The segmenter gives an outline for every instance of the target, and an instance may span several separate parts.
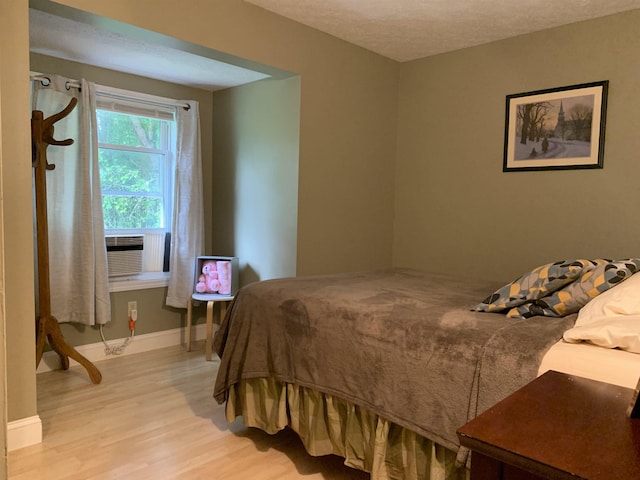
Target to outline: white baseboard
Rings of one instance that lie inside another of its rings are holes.
[[[10,422],[7,425],[7,447],[8,451],[16,450],[28,446],[38,444],[42,442],[42,425],[40,417],[38,415],[29,417]]]
[[[166,347],[178,345],[184,342],[184,328],[180,328],[158,332],[134,336],[134,338],[119,355],[106,355],[104,343],[89,344],[75,347],[76,351],[92,362],[111,359],[119,357]],[[40,417],[38,415],[9,422],[7,426],[7,446],[9,451],[37,444],[42,442],[42,423]],[[44,353],[36,373],[42,373],[62,368],[60,358],[53,350]],[[192,341],[204,340],[206,333],[206,324],[196,324],[193,329]],[[121,345],[125,339],[117,339],[106,342],[111,346]],[[70,359],[70,366],[79,365],[74,359]]]
[[[102,342],[74,347],[76,351],[92,362],[100,361],[177,345],[184,343],[185,328],[178,328],[164,331],[140,335],[135,335],[133,339],[119,355],[107,355],[105,352],[105,346]],[[60,357],[53,351],[46,351],[43,356],[36,372],[41,373],[61,369]],[[206,333],[206,324],[203,323],[193,326],[192,341],[204,340]],[[112,347],[120,345],[126,340],[122,337],[121,339],[107,340],[107,344]],[[71,367],[79,364],[72,359],[69,359]]]

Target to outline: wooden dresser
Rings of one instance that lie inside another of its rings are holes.
[[[627,417],[627,410],[633,396],[633,390],[554,371],[549,371],[525,386],[460,428],[458,434],[461,444],[471,449],[471,480],[522,480],[555,479],[623,480],[640,479],[640,420]]]

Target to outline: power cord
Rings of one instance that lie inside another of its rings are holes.
[[[126,338],[122,344],[115,346],[109,346],[106,341],[104,335],[103,329],[103,325],[100,323],[100,333],[103,343],[105,346],[105,355],[120,355],[129,344],[133,341],[135,334],[135,323],[137,319],[137,310],[131,310],[131,318],[129,318],[129,322],[130,336]]]

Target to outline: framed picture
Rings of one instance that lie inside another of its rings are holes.
[[[506,121],[503,171],[559,170],[574,169],[603,168],[603,159],[608,81],[597,82],[510,95],[506,96]]]

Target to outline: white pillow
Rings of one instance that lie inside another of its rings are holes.
[[[617,348],[634,353],[640,353],[640,315],[623,315],[625,316],[608,317],[584,326],[578,326],[566,331],[563,336],[564,340],[570,343],[578,343],[585,341],[602,347],[611,348]]]
[[[640,274],[634,274],[621,283],[600,294],[591,300],[580,310],[574,327],[564,332],[563,337],[566,342],[577,343],[584,341],[608,348],[619,348],[634,353],[640,353]]]
[[[609,289],[592,299],[584,306],[579,311],[575,326],[582,326],[608,318],[624,315],[640,315],[640,274],[635,274],[614,287]]]

